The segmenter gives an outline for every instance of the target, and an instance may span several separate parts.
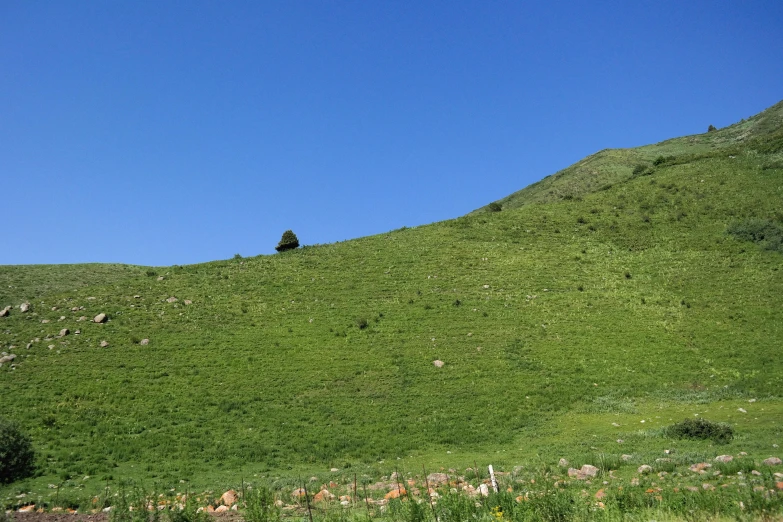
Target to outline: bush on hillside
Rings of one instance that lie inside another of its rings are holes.
[[[740,240],[754,242],[766,249],[779,252],[783,252],[783,227],[769,219],[753,218],[749,218],[732,222],[727,228],[727,233]]]
[[[713,132],[717,130],[717,129],[714,125],[710,124],[708,128],[708,132]]]
[[[502,210],[502,206],[500,203],[496,202],[491,202],[488,207],[491,212],[498,212]]]
[[[283,234],[281,239],[275,249],[279,252],[295,249],[299,247],[299,242],[297,237],[292,230],[286,230]]]
[[[30,438],[19,430],[15,424],[5,419],[0,418],[0,483],[9,483],[22,478],[30,476],[34,470],[34,453]]]
[[[648,175],[652,175],[653,171],[650,167],[644,164],[637,164],[634,168],[632,173],[632,177],[636,177]]]
[[[724,444],[730,442],[733,437],[733,428],[727,424],[714,422],[701,418],[697,419],[686,419],[681,422],[671,425],[665,429],[666,435],[673,438],[685,438],[705,440],[711,440],[716,443]]]

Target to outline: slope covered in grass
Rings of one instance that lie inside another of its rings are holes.
[[[503,208],[514,208],[536,202],[554,202],[608,189],[615,184],[632,179],[636,166],[652,167],[657,158],[677,158],[677,162],[686,162],[705,157],[727,157],[756,150],[763,153],[779,152],[765,158],[764,168],[780,168],[783,164],[780,153],[783,123],[783,101],[763,112],[748,119],[725,128],[702,134],[671,139],[655,144],[629,149],[605,149],[498,201]],[[489,208],[485,207],[476,212]]]
[[[0,415],[14,419],[34,438],[42,484],[88,476],[83,484],[130,475],[168,483],[199,475],[206,481],[233,474],[366,465],[399,458],[439,463],[503,462],[574,454],[619,452],[616,439],[624,439],[623,452],[660,452],[665,444],[662,427],[681,416],[704,415],[733,424],[738,435],[728,450],[763,455],[781,438],[783,307],[783,255],[726,231],[757,219],[778,228],[783,214],[783,152],[778,104],[770,112],[709,136],[687,138],[639,149],[599,153],[607,172],[619,173],[601,190],[581,189],[566,199],[535,195],[500,212],[482,212],[443,222],[335,244],[311,246],[281,254],[162,269],[155,274],[70,287],[36,288],[29,297],[34,309],[0,319],[0,347],[18,358],[0,368]],[[598,161],[595,155],[545,183],[582,186],[580,165]],[[22,280],[16,266],[0,270],[3,280]],[[642,159],[650,169],[634,177],[631,166]],[[701,442],[683,446],[696,453],[713,451]],[[103,325],[88,320],[102,312],[111,319]]]
[[[92,263],[90,264],[55,265],[0,265],[0,301],[3,307],[12,303],[17,304],[40,296],[66,292],[80,288],[95,285],[105,285],[119,282],[130,278],[137,277],[152,269],[138,266],[118,264],[104,264]]]

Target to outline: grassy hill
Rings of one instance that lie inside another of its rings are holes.
[[[47,484],[63,484],[86,495],[126,476],[168,487],[187,479],[199,487],[236,484],[241,476],[292,477],[334,467],[370,476],[395,470],[494,463],[501,469],[556,461],[562,456],[582,463],[632,453],[637,464],[675,446],[682,462],[744,451],[757,460],[777,454],[772,444],[783,444],[783,361],[779,355],[783,339],[783,106],[781,102],[758,116],[724,129],[634,149],[602,151],[501,201],[502,212],[482,210],[457,219],[329,245],[315,245],[275,255],[155,269],[94,265],[0,268],[0,307],[14,305],[9,317],[0,318],[0,349],[18,357],[0,368],[0,416],[13,419],[34,439],[40,475],[0,490],[9,505],[20,490],[51,497]],[[664,436],[664,426],[694,415],[730,423],[738,435],[726,448],[703,441],[674,441]],[[110,318],[104,325],[90,321],[101,312]],[[24,299],[32,305],[26,314],[17,307]]]

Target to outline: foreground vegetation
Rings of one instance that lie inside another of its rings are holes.
[[[759,502],[780,514],[773,466],[759,467],[761,460],[780,455],[783,412],[783,362],[778,354],[783,338],[783,260],[776,237],[783,226],[783,103],[728,129],[624,151],[604,151],[481,212],[445,222],[335,244],[309,246],[274,255],[164,268],[82,265],[55,267],[0,267],[0,306],[13,305],[9,317],[0,317],[0,348],[17,358],[0,366],[0,416],[14,420],[34,441],[37,475],[0,488],[5,505],[77,503],[114,492],[128,479],[158,492],[209,491],[240,487],[242,479],[266,484],[281,495],[307,477],[335,468],[341,485],[354,475],[374,482],[394,471],[416,475],[421,469],[494,467],[512,473],[504,479],[513,492],[481,500],[481,516],[500,518],[491,509],[503,503],[502,518],[527,517],[539,491],[550,490],[580,517],[619,517],[616,505],[631,505],[633,513],[660,510],[688,518],[672,506],[704,501],[728,516],[748,514]],[[716,493],[686,491],[692,473],[678,467],[739,453],[760,475],[739,486],[745,467],[711,478]],[[666,427],[697,416],[728,424],[734,435],[727,441],[675,439]],[[554,489],[563,472],[552,467],[560,458],[599,465],[606,475],[588,487],[574,480]],[[641,490],[628,486],[638,464],[653,465],[653,475],[639,477]],[[606,486],[605,507],[592,511],[598,487]],[[385,517],[414,507],[388,505]],[[661,487],[665,506],[646,490]],[[515,502],[531,488],[533,500]],[[625,479],[606,479],[613,468]],[[423,517],[435,516],[426,502]],[[109,321],[92,322],[102,312]]]

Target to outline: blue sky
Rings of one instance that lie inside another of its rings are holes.
[[[458,1],[72,1],[0,0],[0,264],[115,262],[150,265],[185,264],[272,252],[284,229],[294,229],[302,244],[328,243],[457,217],[517,190],[603,148],[636,146],[732,124],[783,100],[783,1],[462,2]]]

